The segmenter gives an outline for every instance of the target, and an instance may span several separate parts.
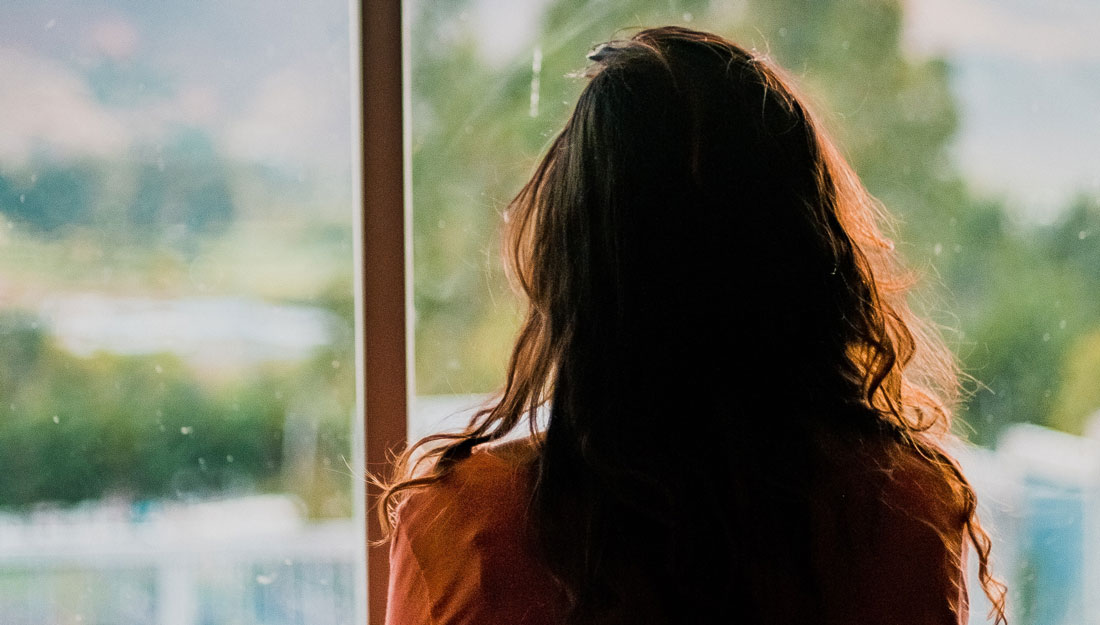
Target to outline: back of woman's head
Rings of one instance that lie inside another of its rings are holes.
[[[762,400],[787,403],[771,419],[757,414],[746,420],[786,421],[803,408],[823,409],[821,402],[859,404],[865,396],[861,343],[889,341],[884,306],[864,249],[884,244],[871,225],[870,204],[858,187],[847,191],[858,200],[839,197],[838,186],[855,184],[848,171],[839,171],[814,122],[783,80],[761,59],[721,39],[681,28],[644,31],[629,40],[608,44],[595,52],[589,80],[572,116],[531,182],[511,207],[515,270],[537,316],[545,321],[548,340],[564,358],[576,357],[584,379],[618,402],[629,395],[650,394],[646,400],[696,406],[703,397],[717,402],[716,408]],[[656,427],[668,429],[670,415],[656,411]],[[559,362],[556,383],[574,373]]]
[[[808,569],[809,525],[803,490],[814,470],[816,430],[842,426],[854,431],[878,425],[871,389],[869,353],[910,348],[904,326],[890,327],[890,306],[877,284],[868,249],[883,244],[873,228],[866,195],[854,188],[841,198],[840,184],[856,184],[839,165],[806,109],[765,60],[711,35],[665,27],[598,48],[577,108],[529,184],[513,204],[511,219],[515,272],[532,305],[527,327],[538,327],[537,358],[553,365],[547,377],[551,414],[540,465],[538,497],[543,541],[559,575],[569,580],[585,618],[621,612],[627,602],[651,615],[753,586],[737,576],[701,576],[702,557],[756,562],[750,542],[773,538],[772,555],[796,569]],[[572,551],[559,544],[566,535],[588,548]],[[628,571],[659,571],[631,581]],[[588,526],[569,528],[581,518]]]
[[[714,35],[667,26],[603,45],[590,55],[589,81],[565,127],[509,209],[506,250],[514,280],[529,301],[500,401],[477,415],[465,432],[428,438],[447,441],[424,456],[438,459],[428,474],[392,486],[388,494],[436,480],[475,445],[501,438],[525,420],[534,432],[542,409],[549,415],[537,445],[532,523],[546,561],[571,601],[575,622],[687,622],[726,611],[731,623],[761,619],[760,586],[777,580],[806,592],[790,594],[796,613],[812,613],[816,585],[810,564],[812,519],[808,501],[816,473],[830,461],[820,444],[825,435],[850,440],[886,437],[929,457],[964,494],[966,519],[985,571],[987,545],[973,515],[973,492],[937,442],[948,430],[949,408],[955,381],[951,357],[905,306],[905,281],[877,224],[882,214],[785,79],[764,59]]]

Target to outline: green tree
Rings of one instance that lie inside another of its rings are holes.
[[[57,167],[43,167],[40,173],[26,176],[26,180],[11,180],[0,177],[0,212],[16,222],[39,234],[51,235],[66,226],[87,224],[91,220],[93,200],[97,190],[94,172],[83,164],[73,164]]]
[[[221,493],[289,492],[298,494],[314,516],[345,516],[351,513],[350,488],[352,479],[343,463],[350,453],[348,419],[354,407],[354,371],[350,340],[338,340],[303,364],[265,367],[246,376],[215,381],[199,379],[191,368],[171,354],[128,356],[100,353],[81,359],[56,346],[33,315],[7,312],[0,317],[0,393],[3,416],[0,431],[0,507],[10,509],[46,502],[72,503],[114,495],[137,499],[171,499],[210,496]],[[288,447],[287,434],[296,438]]]

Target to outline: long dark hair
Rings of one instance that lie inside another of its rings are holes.
[[[531,522],[545,561],[568,598],[573,622],[687,622],[727,610],[728,620],[751,622],[763,607],[754,593],[770,577],[804,589],[811,604],[817,585],[810,572],[812,518],[809,502],[816,475],[844,459],[821,442],[892,440],[926,461],[961,500],[960,522],[978,554],[981,582],[1003,621],[1003,589],[989,572],[989,542],[976,517],[974,492],[944,447],[958,381],[954,361],[933,330],[911,313],[905,299],[911,281],[879,227],[886,217],[780,72],[763,58],[715,35],[667,26],[606,44],[590,55],[589,80],[572,115],[508,210],[506,251],[513,279],[529,302],[500,398],[476,415],[463,433],[428,436],[403,453],[380,510],[385,523],[406,490],[439,481],[478,444],[500,439],[526,421],[535,450]],[[421,470],[408,465],[419,452]]]

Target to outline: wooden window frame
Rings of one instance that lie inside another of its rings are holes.
[[[360,377],[360,416],[364,429],[364,467],[375,475],[388,475],[390,453],[402,449],[407,438],[410,379],[409,337],[406,315],[411,299],[409,254],[410,228],[405,157],[406,138],[403,115],[405,108],[402,5],[401,0],[358,0],[359,33],[361,188],[358,321]],[[371,547],[382,533],[376,513],[380,492],[374,487],[365,484],[367,617],[368,625],[384,625],[388,582],[388,551],[385,546]]]

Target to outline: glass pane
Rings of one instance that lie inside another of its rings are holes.
[[[586,54],[594,44],[607,39],[621,26],[641,22],[661,23],[691,21],[693,8],[706,3],[601,3],[581,9],[579,3],[538,0],[510,2],[485,0],[443,3],[405,2],[412,29],[407,45],[411,59],[411,103],[415,354],[415,391],[409,437],[414,440],[432,431],[463,425],[472,408],[481,405],[501,384],[522,307],[508,286],[501,261],[498,236],[503,211],[529,175],[537,159],[564,122],[583,84],[570,74],[584,67]]]
[[[134,1],[18,0],[6,3],[0,29],[0,76],[8,86],[0,97],[0,391],[0,619],[6,624],[72,623],[194,625],[202,623],[333,624],[360,622],[363,609],[362,519],[353,517],[358,483],[354,479],[353,235],[351,30],[347,0],[300,3],[263,1],[156,3]]]
[[[779,61],[812,99],[867,186],[898,218],[896,240],[923,284],[916,306],[939,322],[968,374],[966,400],[959,410],[958,434],[975,444],[958,452],[980,493],[986,526],[994,533],[996,571],[1009,585],[1013,623],[1081,623],[1100,612],[1100,537],[1100,329],[1100,152],[1096,111],[1100,96],[1100,12],[1090,3],[916,1],[902,3],[775,0],[581,2],[576,0],[410,2],[411,108],[414,223],[416,402],[410,437],[461,424],[463,417],[444,418],[483,400],[500,385],[521,306],[508,290],[499,260],[497,235],[502,213],[565,118],[582,84],[568,75],[584,66],[589,47],[638,26],[674,23],[718,32]],[[983,617],[987,604],[971,580],[974,623]]]

